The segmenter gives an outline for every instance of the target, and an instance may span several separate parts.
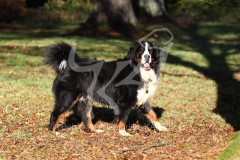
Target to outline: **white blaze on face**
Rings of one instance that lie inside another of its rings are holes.
[[[142,53],[141,63],[142,63],[144,68],[150,68],[151,58],[151,56],[148,50],[148,44],[149,43],[145,42],[145,49],[143,55]],[[150,60],[146,61],[146,57],[150,58],[148,59]]]

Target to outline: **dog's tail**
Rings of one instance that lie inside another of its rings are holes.
[[[58,74],[67,67],[68,63],[68,57],[72,47],[68,44],[64,42],[59,42],[57,43],[52,45],[48,47],[45,58],[45,64],[51,66],[57,73]],[[75,55],[75,59],[76,61],[80,60],[80,58],[76,53]]]

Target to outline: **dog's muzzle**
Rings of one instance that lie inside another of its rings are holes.
[[[148,50],[148,44],[146,41],[145,45],[145,49],[144,52],[142,56],[142,61],[141,62],[143,66],[144,69],[150,69],[151,68],[150,63],[151,65],[151,56]]]

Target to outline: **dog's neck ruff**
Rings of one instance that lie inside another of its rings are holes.
[[[145,68],[140,67],[140,71],[142,82],[143,80],[143,85],[142,87],[138,89],[137,94],[137,101],[136,105],[139,106],[144,105],[149,99],[153,97],[156,91],[158,82],[158,78],[157,75],[153,69],[147,70],[143,69]]]

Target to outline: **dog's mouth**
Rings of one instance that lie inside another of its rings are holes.
[[[150,69],[151,68],[150,63],[144,63],[143,66],[144,69]]]

